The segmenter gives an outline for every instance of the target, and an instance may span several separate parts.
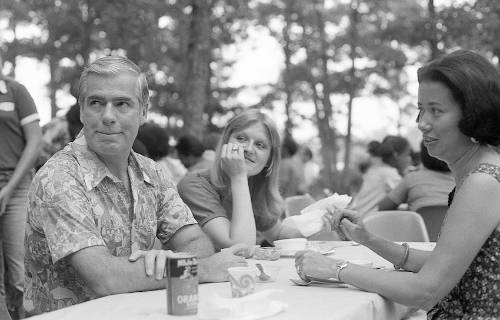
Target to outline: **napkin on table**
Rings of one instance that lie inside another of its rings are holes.
[[[271,316],[285,310],[288,306],[286,303],[270,299],[269,296],[274,293],[282,293],[284,290],[267,289],[239,298],[227,298],[221,297],[216,294],[207,299],[201,300],[199,301],[198,310],[198,318],[205,320],[255,320]]]
[[[323,227],[323,223],[322,216],[327,213],[327,208],[335,207],[343,210],[353,198],[347,195],[340,195],[336,193],[331,196],[320,200],[312,204],[301,210],[299,215],[288,217],[283,220],[283,224],[295,228],[301,232],[304,237],[308,237],[315,233],[319,232]]]

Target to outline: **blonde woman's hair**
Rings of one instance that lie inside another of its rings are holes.
[[[270,140],[271,150],[268,162],[261,172],[254,176],[248,178],[250,192],[253,211],[255,216],[275,216],[279,217],[282,213],[284,208],[282,199],[278,189],[278,173],[280,158],[280,138],[274,121],[267,115],[256,110],[249,110],[241,113],[232,118],[227,124],[223,131],[217,148],[215,161],[211,171],[211,182],[218,188],[222,189],[227,187],[231,184],[228,175],[222,170],[221,163],[221,151],[222,145],[226,144],[233,133],[241,131],[255,124],[262,124],[266,130],[266,133]]]

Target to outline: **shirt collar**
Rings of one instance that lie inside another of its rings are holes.
[[[118,179],[110,171],[107,167],[98,157],[96,153],[88,148],[88,145],[82,130],[74,141],[70,144],[76,156],[76,158],[81,167],[83,174],[85,186],[87,191],[90,191],[94,188],[106,177],[108,177],[114,181]],[[132,151],[129,156],[128,161],[128,170],[132,172],[137,178],[151,185],[151,179],[146,170],[144,165],[137,156],[135,152]]]

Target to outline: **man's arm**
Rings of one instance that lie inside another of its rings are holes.
[[[164,250],[142,251],[136,254],[133,261],[125,257],[113,257],[104,246],[95,246],[83,249],[69,256],[69,261],[90,288],[99,296],[130,292],[152,290],[164,288],[166,284],[164,278],[166,258],[174,253]],[[236,256],[231,252],[226,251],[221,253],[213,254],[213,246],[208,238],[196,224],[185,226],[175,233],[165,248],[171,248],[177,251],[191,252],[200,257],[198,265],[199,278],[200,282],[216,282],[227,281],[227,268],[235,266],[245,266],[246,262],[243,257]]]
[[[121,293],[152,290],[156,289],[165,288],[166,283],[164,279],[158,280],[153,276],[148,276],[144,271],[144,265],[143,261],[130,262],[127,257],[116,257],[111,255],[105,246],[94,246],[85,248],[68,256],[67,258],[72,266],[83,279],[88,286],[99,296],[103,296]]]
[[[205,233],[201,229],[198,224],[194,224],[190,225],[187,225],[178,230],[163,247],[166,250],[180,251],[185,252],[189,252],[197,255],[200,259],[214,254],[214,247],[211,241]]]

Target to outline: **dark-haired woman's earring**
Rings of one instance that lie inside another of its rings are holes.
[[[477,141],[474,137],[470,137],[470,140],[474,143],[476,144],[479,143],[478,140]]]

